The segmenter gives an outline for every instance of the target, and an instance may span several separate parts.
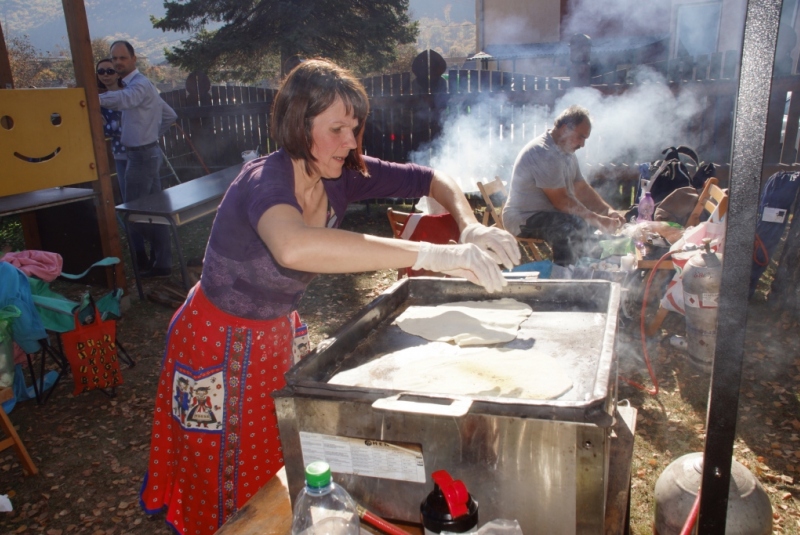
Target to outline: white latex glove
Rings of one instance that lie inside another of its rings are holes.
[[[444,273],[453,276],[465,278],[476,284],[483,286],[490,293],[500,290],[508,284],[493,258],[474,244],[455,244],[441,245],[421,242],[417,260],[411,269],[416,270],[426,270]]]
[[[513,235],[506,231],[495,227],[488,227],[478,223],[470,223],[462,232],[459,241],[461,243],[473,243],[488,253],[495,259],[497,263],[501,263],[509,270],[520,263],[521,255],[519,247],[516,240]]]

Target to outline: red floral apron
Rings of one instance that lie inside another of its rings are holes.
[[[148,468],[140,495],[141,505],[147,513],[156,513],[167,508],[166,521],[181,535],[211,535],[284,466],[272,392],[285,386],[284,374],[292,364],[293,321],[289,316],[266,321],[242,319],[222,312],[209,302],[198,284],[171,321],[157,394]]]

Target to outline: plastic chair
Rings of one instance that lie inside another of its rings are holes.
[[[502,219],[502,209],[508,195],[505,186],[498,176],[493,181],[486,183],[476,182],[486,204],[486,209],[483,216],[482,223],[488,227],[491,223],[501,229],[505,229]],[[515,237],[516,239],[528,256],[535,261],[543,261],[547,255],[543,254],[540,247],[544,246],[549,250],[549,246],[545,239]]]
[[[396,211],[391,208],[387,208],[387,214],[394,238],[414,241],[423,241],[440,244],[446,244],[452,241],[458,242],[460,234],[457,223],[449,213],[433,215]],[[405,276],[443,276],[442,274],[425,270],[412,270],[408,268],[398,269],[398,280]]]

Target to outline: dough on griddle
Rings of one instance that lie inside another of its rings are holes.
[[[532,309],[526,304],[511,298],[502,298],[493,300],[446,303],[435,306],[409,306],[394,322],[405,332],[419,336],[431,341],[448,342],[452,341],[461,346],[487,345],[507,342],[515,339],[521,323],[530,316]]]
[[[554,399],[569,391],[573,385],[572,380],[559,361],[534,349],[478,348],[463,348],[444,343],[434,342],[388,354],[353,369],[338,373],[328,382],[334,384],[372,388],[457,395],[527,399]]]

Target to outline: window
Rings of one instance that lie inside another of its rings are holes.
[[[687,4],[678,6],[675,57],[690,56],[694,57],[716,52],[720,25],[721,2],[708,3]]]

